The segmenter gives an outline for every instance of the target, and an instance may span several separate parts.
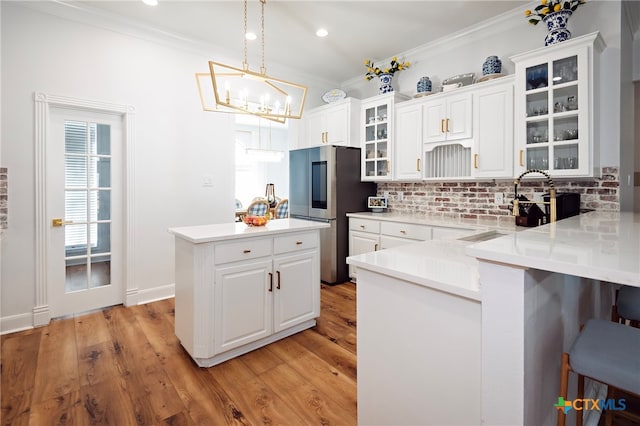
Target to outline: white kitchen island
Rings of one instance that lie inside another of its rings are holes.
[[[536,228],[523,228],[487,241],[428,241],[350,257],[347,262],[358,267],[358,418],[361,424],[432,424],[540,425],[555,424],[561,354],[569,349],[582,324],[592,317],[608,318],[612,300],[612,283],[640,286],[640,216],[629,213],[599,213],[593,212]],[[588,387],[586,397],[597,389]]]
[[[303,330],[314,326],[320,313],[320,247],[319,230],[329,226],[325,223],[293,219],[277,219],[262,227],[249,227],[243,223],[230,223],[173,228],[168,230],[175,235],[175,332],[181,343],[197,364],[202,367],[212,366]]]

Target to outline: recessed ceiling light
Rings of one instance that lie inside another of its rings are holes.
[[[255,33],[251,32],[247,32],[245,35],[245,38],[248,40],[255,40],[257,37]]]
[[[142,0],[143,3],[150,6],[157,6],[158,4],[158,0]]]
[[[322,28],[321,28],[316,31],[316,35],[319,37],[326,37],[328,35],[328,31],[326,29]]]

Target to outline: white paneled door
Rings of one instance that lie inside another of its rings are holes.
[[[52,318],[123,303],[122,185],[122,131],[121,116],[83,111],[52,108],[50,114],[50,124],[47,151],[46,176],[46,206],[48,218],[47,251],[48,292]]]

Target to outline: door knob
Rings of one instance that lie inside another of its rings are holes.
[[[60,227],[65,225],[73,223],[73,222],[69,220],[67,221],[60,218],[55,218],[53,219],[52,220],[52,226],[56,227]]]

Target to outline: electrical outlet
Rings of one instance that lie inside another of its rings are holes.
[[[404,195],[402,191],[398,191],[397,196],[398,201],[403,201],[404,197]]]
[[[500,205],[504,204],[504,193],[500,192],[494,194],[494,202],[496,205]]]
[[[383,195],[385,198],[389,198],[389,191],[385,191],[384,190]]]
[[[213,187],[213,177],[209,175],[204,175],[202,178],[202,186],[205,187]]]

